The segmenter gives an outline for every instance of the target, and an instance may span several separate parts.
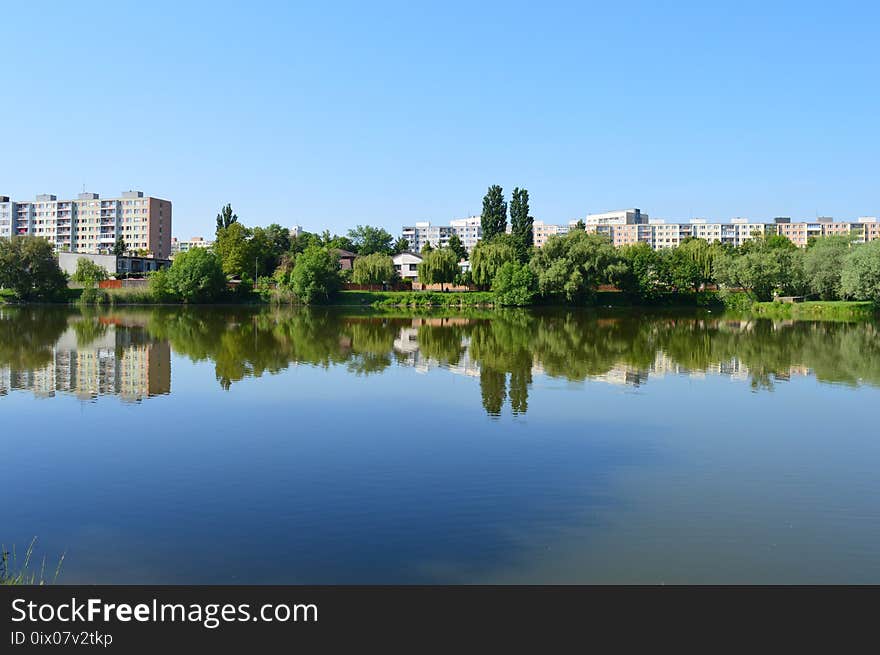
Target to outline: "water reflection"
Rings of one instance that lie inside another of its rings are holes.
[[[751,321],[705,315],[603,315],[590,312],[502,311],[453,316],[384,315],[362,311],[288,309],[124,309],[96,313],[40,308],[0,308],[0,394],[27,389],[40,396],[70,393],[87,400],[110,394],[130,402],[171,393],[171,353],[213,364],[217,382],[225,389],[246,378],[279,372],[299,363],[319,367],[343,366],[354,375],[375,375],[397,365],[425,372],[441,368],[453,373],[478,378],[482,405],[489,415],[498,416],[507,405],[514,415],[528,412],[529,392],[535,376],[639,386],[660,375],[719,375],[746,382],[755,390],[772,390],[776,383],[809,374],[824,382],[880,385],[880,343],[875,323],[844,323]]]

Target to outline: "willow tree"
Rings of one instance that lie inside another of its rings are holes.
[[[511,238],[506,236],[492,241],[479,241],[472,251],[470,258],[472,275],[475,283],[484,289],[489,289],[498,272],[505,263],[518,260],[517,250]]]
[[[435,284],[441,284],[441,290],[444,284],[453,282],[458,272],[458,259],[456,254],[448,248],[442,248],[429,251],[423,255],[422,261],[418,266],[418,275],[419,281],[426,285]]]
[[[355,284],[368,285],[380,285],[391,281],[395,275],[395,271],[392,259],[390,256],[379,253],[368,254],[355,259],[352,275],[352,280]]]

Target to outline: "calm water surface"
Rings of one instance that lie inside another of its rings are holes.
[[[5,494],[0,542],[24,544],[37,535],[40,556],[68,552],[61,583],[673,583],[880,582],[880,430],[880,330],[872,323],[740,321],[713,315],[511,311],[462,315],[387,315],[354,310],[130,309],[98,312],[0,307],[0,426]]]

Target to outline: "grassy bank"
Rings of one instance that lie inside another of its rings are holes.
[[[749,313],[757,316],[776,319],[809,320],[839,320],[843,321],[871,319],[877,315],[878,309],[874,303],[862,301],[809,301],[800,303],[759,302],[752,305]]]
[[[490,292],[415,292],[343,291],[329,304],[344,306],[370,306],[378,308],[399,307],[483,307],[495,306],[495,295]]]

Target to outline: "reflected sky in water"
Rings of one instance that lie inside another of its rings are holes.
[[[88,312],[32,308],[1,308],[0,318],[0,403],[9,488],[14,490],[1,541],[21,544],[38,535],[41,554],[68,553],[62,582],[276,583],[693,582],[880,582],[875,545],[880,537],[877,468],[880,451],[873,426],[880,380],[877,326],[871,323],[770,323],[697,315],[524,311],[413,315],[328,310],[134,309]]]

